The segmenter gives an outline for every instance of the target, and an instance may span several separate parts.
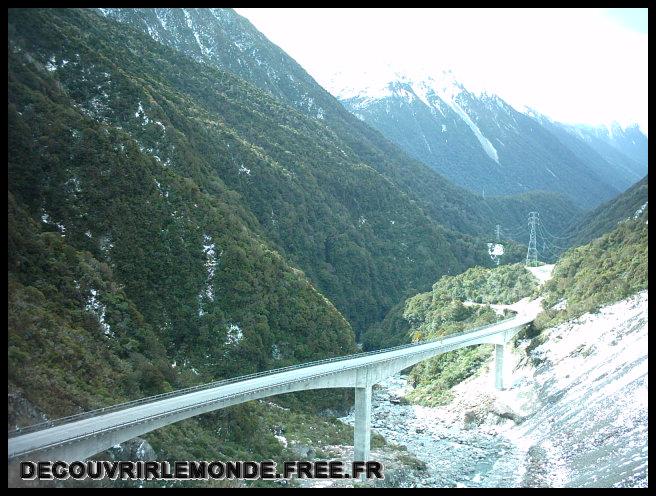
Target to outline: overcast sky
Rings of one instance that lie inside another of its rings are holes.
[[[615,120],[624,126],[636,122],[647,132],[647,9],[250,9],[235,9],[304,67],[323,86],[332,91],[337,72],[340,85],[367,86],[363,73],[376,74],[387,67],[408,74],[438,74],[443,69],[450,69],[468,89],[495,93],[518,109],[528,106],[557,120],[570,123],[607,124]]]

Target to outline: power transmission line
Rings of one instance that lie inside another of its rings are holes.
[[[547,235],[554,239],[567,240],[575,237],[578,234],[573,234],[566,236],[556,236],[550,233],[546,228],[547,227],[542,226]]]
[[[536,225],[539,225],[539,214],[535,211],[531,211],[528,218],[529,232],[529,241],[526,259],[526,266],[537,266],[538,258],[537,246],[536,239]]]
[[[570,239],[575,237],[576,234],[565,236],[555,236],[546,228],[540,219],[538,211],[531,211],[528,215],[529,239],[527,251],[526,262],[526,266],[535,266],[538,262],[538,244],[537,235],[539,234],[542,242],[541,251],[557,259],[562,252],[566,251],[569,247],[564,247],[554,243],[554,240],[561,240],[566,242]],[[502,234],[508,239],[514,239],[519,240],[525,232],[525,228],[517,226],[511,229],[507,228],[501,228],[500,224],[496,224],[495,233],[497,243],[499,244]],[[575,225],[576,221],[571,223],[570,227]]]
[[[544,253],[549,255],[553,257],[554,259],[558,259],[562,253],[555,250],[547,244],[546,247],[546,249]]]
[[[526,227],[521,227],[523,228],[514,228],[513,230],[505,228],[502,229],[504,237],[507,239],[511,239],[518,240],[526,233]]]
[[[513,230],[507,229],[505,228],[503,229],[504,233],[508,236],[518,236],[526,232],[526,228],[525,227],[521,228],[522,229],[517,228]]]
[[[542,252],[545,259],[552,258],[555,262],[559,257],[561,252],[558,251],[556,246],[547,239],[544,235],[543,227],[540,222],[537,227],[537,231],[541,238],[542,242]]]
[[[538,226],[538,228],[539,232],[544,242],[548,243],[551,247],[558,249],[562,251],[566,251],[568,248],[557,245],[552,241],[546,238],[544,234],[545,234],[545,229],[541,222]]]

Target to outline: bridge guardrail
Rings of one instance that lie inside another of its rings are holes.
[[[479,331],[516,319],[517,315],[509,318],[464,331],[443,336],[439,338],[428,339],[412,343],[405,344],[389,348],[335,357],[263,371],[195,386],[122,403],[108,407],[96,409],[69,416],[38,423],[8,431],[8,437],[14,437],[93,417],[101,414],[105,414],[123,410],[136,406],[186,394],[231,384],[261,377],[318,365],[354,359],[423,345],[440,341],[446,338],[452,338]]]
[[[10,454],[9,459],[19,456],[23,456],[27,454],[70,443],[76,440],[137,424],[189,410],[195,409],[201,406],[221,401],[246,394],[252,394],[264,390],[273,388],[278,386],[334,374],[334,371],[315,374],[307,377],[291,379],[280,384],[263,386],[243,392],[233,393],[222,397],[205,400],[196,403],[158,414],[154,414],[100,429],[91,430],[66,439],[20,452]],[[426,340],[408,345],[401,345],[396,347],[353,355],[349,355],[348,357],[367,355],[374,355],[405,348],[408,348],[433,343],[443,343],[444,339],[456,337],[477,332],[516,318],[516,317],[503,320],[474,329],[451,334],[437,339]],[[353,365],[339,370],[340,372],[361,367],[358,365]],[[392,361],[396,358],[388,358],[380,361]],[[319,362],[334,361],[339,360],[327,359]],[[305,368],[295,366],[292,368]],[[312,366],[305,363],[306,367]]]

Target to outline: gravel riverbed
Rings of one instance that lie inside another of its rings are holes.
[[[363,482],[367,485],[407,487],[480,487],[647,486],[647,290],[635,296],[545,331],[548,340],[527,354],[528,340],[518,342],[513,355],[513,380],[511,389],[499,392],[493,387],[492,358],[477,374],[453,388],[454,399],[444,406],[433,407],[405,404],[404,397],[411,388],[403,375],[391,377],[373,388],[372,429],[387,440],[386,446],[371,450],[371,459],[385,463],[385,480]],[[352,460],[352,446],[324,446],[332,459]],[[351,480],[300,480],[301,486],[354,486]],[[353,425],[353,412],[339,420]]]

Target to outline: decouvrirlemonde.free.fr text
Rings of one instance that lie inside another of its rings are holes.
[[[361,477],[383,479],[383,464],[375,461],[355,461],[350,463],[339,461],[284,461],[279,473],[277,463],[273,461],[177,461],[173,462],[163,461],[106,461],[90,460],[69,462],[61,461],[23,461],[20,465],[22,480],[48,480],[85,479],[98,480],[103,479],[118,480],[199,480],[220,479],[253,480],[259,479],[268,480],[297,478],[334,479],[344,479]]]

